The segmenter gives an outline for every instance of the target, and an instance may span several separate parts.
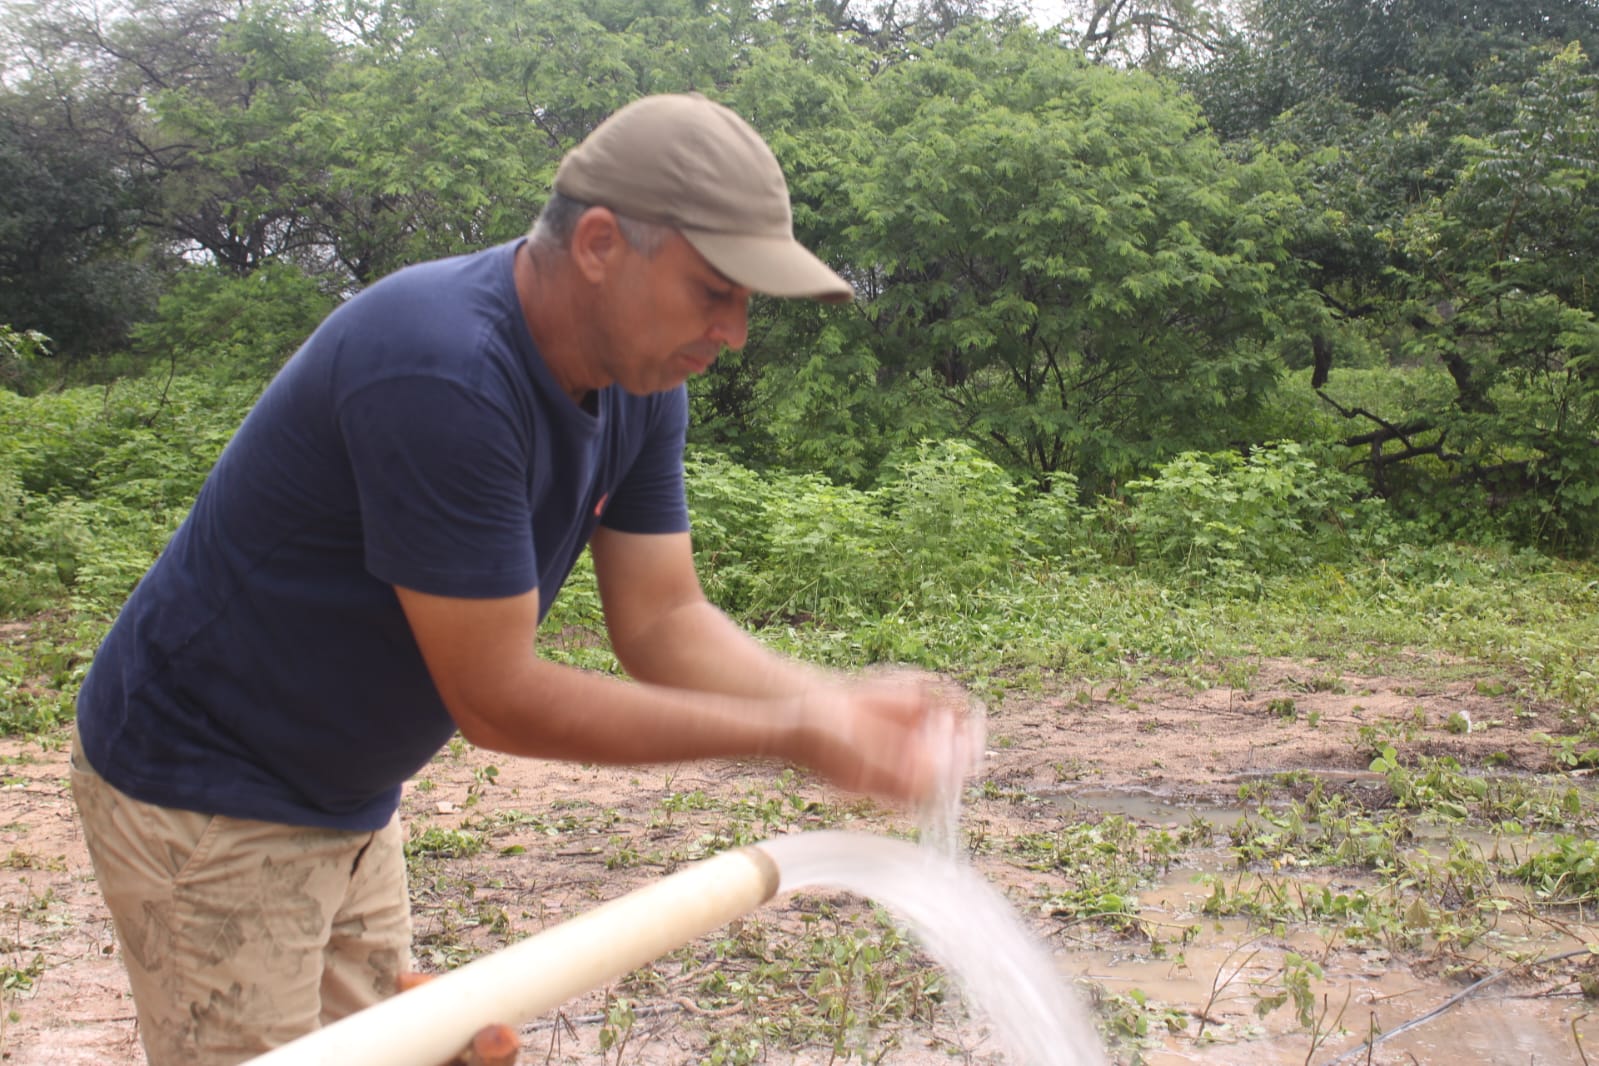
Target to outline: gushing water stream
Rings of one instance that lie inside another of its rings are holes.
[[[815,831],[770,839],[759,844],[780,870],[779,893],[822,886],[848,891],[878,902],[892,912],[958,983],[968,1004],[994,1024],[1009,1061],[1018,1066],[1102,1066],[1106,1061],[1094,1027],[1039,942],[1024,927],[1008,902],[980,876],[930,847],[919,847],[899,840],[860,833]]]

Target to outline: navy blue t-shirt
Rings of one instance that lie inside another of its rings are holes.
[[[456,597],[505,597],[537,589],[546,612],[598,524],[635,533],[681,532],[689,528],[681,473],[688,404],[683,389],[637,398],[614,386],[597,393],[593,413],[580,408],[556,384],[527,331],[511,276],[519,241],[471,255],[410,267],[373,285],[332,313],[268,387],[221,456],[181,528],[129,599],[93,662],[77,704],[86,758],[112,785],[138,799],[159,805],[291,824],[369,830],[385,824],[397,806],[401,785],[447,741],[454,729],[411,634],[392,586]]]

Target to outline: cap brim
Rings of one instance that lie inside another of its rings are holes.
[[[846,302],[854,297],[853,287],[801,244],[789,236],[773,237],[722,234],[683,229],[683,236],[710,264],[731,280],[756,292],[779,297],[813,299],[826,302]]]

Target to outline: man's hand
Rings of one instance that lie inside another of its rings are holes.
[[[981,760],[984,739],[982,717],[971,711],[967,697],[955,685],[927,675],[904,673],[855,680],[809,690],[801,698],[796,753],[777,752],[809,766],[839,787],[900,803],[921,804],[956,788]]]

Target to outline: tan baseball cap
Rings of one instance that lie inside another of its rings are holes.
[[[777,159],[758,133],[733,111],[696,93],[649,96],[633,101],[612,114],[562,160],[553,183],[556,191],[572,200],[610,208],[622,215],[675,227],[708,262],[733,282],[769,295],[841,302],[853,298],[852,286],[794,239],[788,187]]]

